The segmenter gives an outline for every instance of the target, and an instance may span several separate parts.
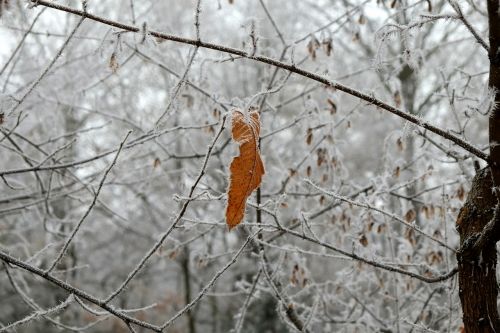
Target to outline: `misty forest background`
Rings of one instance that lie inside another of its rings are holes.
[[[487,89],[488,65],[486,49],[477,41],[487,35],[486,5],[475,1],[321,0],[87,1],[86,12],[139,28],[135,33],[29,1],[2,0],[0,24],[0,176],[0,250],[40,271],[21,269],[2,260],[0,273],[0,332],[150,332],[148,325],[171,332],[451,332],[458,332],[463,326],[455,266],[459,237],[454,225],[476,172],[487,164],[450,141],[367,102],[313,80],[252,59],[253,54],[283,61],[367,94],[443,129],[485,152],[488,147],[487,127],[491,96]],[[261,153],[266,171],[259,191],[249,197],[244,223],[229,232],[225,220],[229,165],[239,148],[231,139],[231,110],[259,110],[261,118]],[[153,37],[151,30],[240,49],[247,57]],[[62,5],[83,11],[81,1],[57,1]],[[94,301],[60,286],[64,282],[98,301]]]

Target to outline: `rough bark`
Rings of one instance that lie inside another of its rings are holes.
[[[494,94],[494,99],[496,103],[491,110],[489,121],[489,135],[490,155],[488,167],[480,171],[475,177],[465,205],[461,210],[457,222],[457,229],[460,234],[460,250],[457,254],[459,266],[459,293],[462,306],[464,327],[466,333],[500,332],[500,319],[498,314],[497,303],[498,288],[496,278],[496,266],[497,262],[496,243],[499,239],[500,221],[495,211],[500,198],[500,193],[497,189],[500,184],[500,109],[497,105],[500,101],[500,0],[487,0],[489,19],[489,59],[490,63],[489,86]],[[478,239],[485,240],[479,243]]]
[[[457,255],[459,266],[459,294],[462,305],[464,326],[467,333],[486,332],[500,332],[500,322],[497,310],[497,297],[496,264],[497,260],[495,243],[489,243],[480,251],[476,251],[472,247],[477,234],[481,232],[486,224],[491,220],[497,200],[491,189],[492,183],[490,168],[485,168],[478,173],[474,179],[472,187],[465,204],[461,210],[457,222],[457,228],[460,234],[461,251]]]
[[[500,183],[500,107],[497,106],[500,101],[500,19],[500,15],[499,11],[500,7],[500,0],[488,0],[489,26],[489,40],[490,44],[489,53],[490,66],[489,81],[489,87],[493,90],[495,95],[494,99],[497,104],[493,109],[490,115],[489,124],[490,161],[490,164],[492,168],[494,182],[498,187]]]

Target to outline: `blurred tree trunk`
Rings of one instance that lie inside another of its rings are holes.
[[[497,105],[500,101],[500,25],[499,0],[488,0],[489,27],[490,41],[489,57],[490,61],[489,86],[493,91],[496,104],[491,111],[489,122],[490,159],[488,167],[477,174],[473,181],[472,187],[465,204],[461,210],[457,222],[457,228],[460,234],[460,240],[461,250],[457,254],[459,266],[459,293],[462,305],[464,327],[466,333],[487,332],[500,332],[500,320],[497,308],[497,295],[496,266],[497,262],[496,243],[499,238],[499,223],[495,222],[495,227],[489,231],[490,235],[487,242],[481,246],[473,246],[479,234],[493,218],[498,219],[497,208],[499,195],[497,187],[500,183],[500,125],[500,109]]]
[[[191,279],[190,256],[190,249],[188,244],[185,244],[184,252],[181,256],[179,262],[181,268],[184,290],[184,301],[185,305],[190,304],[192,297]],[[193,307],[186,312],[187,319],[188,333],[196,333],[196,320],[195,311]],[[178,183],[182,184],[184,175],[182,171],[184,166],[181,159],[177,159],[175,162],[175,170],[179,171],[178,178]],[[183,151],[182,148],[182,140],[178,140],[176,143],[176,150],[179,152]],[[175,116],[174,126],[179,126],[180,122],[178,113]],[[182,203],[178,203],[178,209],[181,209]]]
[[[414,70],[407,64],[403,66],[403,67],[398,76],[401,83],[401,85],[404,108],[407,112],[413,115],[417,115],[414,108],[415,100],[415,96],[417,89],[417,78],[415,77]],[[405,161],[405,167],[407,170],[407,180],[410,181],[415,179],[416,175],[416,170],[414,166],[416,157],[415,150],[415,136],[411,134],[406,138]],[[416,225],[421,226],[420,215],[420,204],[413,198],[417,192],[417,183],[412,182],[407,186],[406,193],[407,197],[411,198],[409,207],[415,211],[415,221]]]
[[[185,253],[181,259],[181,265],[184,283],[185,293],[185,304],[190,304],[192,296],[190,281],[191,279],[191,275],[189,263],[190,261],[190,255],[189,248],[186,244]],[[196,333],[195,318],[192,310],[187,310],[187,318],[189,330],[189,333]]]

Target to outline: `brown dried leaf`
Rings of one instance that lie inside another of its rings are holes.
[[[221,114],[220,110],[219,110],[216,108],[215,107],[213,111],[213,115],[216,119],[220,119]]]
[[[323,183],[327,182],[329,177],[328,178],[328,173],[327,175],[326,173],[322,175],[322,183]]]
[[[426,219],[430,219],[430,208],[427,206],[422,206],[421,211],[424,215]]]
[[[394,102],[396,107],[399,108],[401,105],[402,100],[401,99],[401,95],[399,91],[396,91],[393,96]]]
[[[406,222],[410,223],[411,222],[415,219],[417,215],[415,211],[416,210],[411,209],[407,211],[404,217]]]
[[[299,286],[303,288],[307,285],[308,281],[305,270],[301,267],[298,266],[298,264],[295,264],[293,268],[292,273],[290,279],[290,284],[294,286]]]
[[[417,243],[416,237],[415,233],[413,229],[407,229],[404,236],[409,243],[413,246],[415,246]]]
[[[306,141],[307,145],[310,145],[312,142],[313,136],[312,129],[310,128],[308,128],[306,137]]]
[[[328,98],[327,101],[328,105],[329,103],[330,108],[330,112],[332,115],[336,113],[337,109],[337,107],[335,103],[332,99]]]
[[[117,57],[115,52],[114,51],[111,55],[109,62],[109,67],[113,73],[116,73],[119,67],[118,60],[117,62]]]
[[[331,38],[327,38],[323,40],[322,43],[323,48],[326,55],[329,56],[331,55],[333,50],[332,40]]]
[[[181,96],[186,99],[186,106],[189,108],[193,106],[194,104],[194,97],[192,95],[188,94],[182,94]]]
[[[428,7],[428,12],[432,12],[432,4],[430,0],[426,0]]]
[[[327,162],[326,157],[326,149],[320,148],[318,148],[317,151],[317,166],[319,167],[325,162]]]
[[[205,122],[206,127],[204,129],[205,132],[209,134],[214,134],[215,132],[215,130],[213,126],[212,125],[208,126],[210,122],[206,121]]]
[[[437,239],[443,239],[443,237],[440,230],[438,229],[436,229],[433,234],[433,236]]]
[[[424,215],[426,219],[431,219],[433,218],[435,213],[435,209],[433,205],[426,205],[422,207],[421,210]]]
[[[197,268],[200,269],[201,269],[207,266],[208,262],[206,258],[204,257],[199,257],[196,263]]]
[[[443,253],[440,251],[430,251],[425,257],[426,260],[429,265],[431,265],[438,264],[442,262],[444,258],[443,257]]]
[[[174,249],[169,251],[167,256],[168,256],[169,259],[175,260],[179,253],[178,249]]]
[[[333,168],[337,168],[338,164],[338,161],[336,157],[332,157],[331,159],[331,163]]]
[[[292,269],[292,274],[290,279],[290,283],[295,286],[299,283],[298,282],[297,274],[299,270],[299,268],[297,264],[295,264],[293,270]]]
[[[368,240],[365,234],[362,234],[359,239],[359,241],[362,245],[364,247],[368,246]]]
[[[309,165],[306,170],[307,177],[310,177],[312,172],[312,169],[310,165]]]
[[[314,61],[316,58],[316,50],[320,47],[320,43],[319,42],[316,38],[315,36],[311,36],[311,38],[307,45],[307,49],[309,54]]]
[[[397,140],[397,146],[399,151],[403,151],[404,150],[404,146],[403,141],[401,137],[400,136]]]
[[[161,162],[159,158],[155,158],[153,164],[153,168],[156,168],[160,166],[161,164]]]
[[[247,198],[251,195],[252,192],[260,186],[262,178],[265,172],[258,145],[260,130],[260,118],[258,112],[254,111],[245,116],[242,111],[237,110],[232,111],[232,134],[233,140],[239,144],[239,155],[232,160],[230,167],[230,184],[228,190],[228,201],[226,211],[226,221],[230,230],[239,224],[242,220],[244,216]]]
[[[463,186],[461,184],[457,190],[456,195],[459,200],[462,201],[465,199],[465,190]]]
[[[400,166],[398,166],[394,169],[393,174],[395,178],[399,178],[401,171],[401,170]]]
[[[375,223],[376,222],[370,221],[367,226],[367,231],[370,232],[372,231],[373,227],[375,224]],[[370,219],[371,221],[371,216]]]

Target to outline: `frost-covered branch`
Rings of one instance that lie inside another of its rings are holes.
[[[149,35],[158,38],[218,51],[246,58],[278,67],[307,78],[324,84],[331,87],[363,100],[373,105],[396,115],[410,122],[428,130],[446,139],[451,141],[476,156],[486,161],[488,160],[488,155],[471,144],[445,130],[442,129],[416,116],[410,114],[388,104],[370,95],[345,85],[334,82],[323,76],[297,67],[293,64],[286,63],[264,56],[250,54],[246,51],[202,41],[159,32],[150,30]],[[117,22],[75,9],[43,0],[30,0],[37,5],[41,5],[74,14],[117,28],[132,32],[140,32],[141,28]]]

